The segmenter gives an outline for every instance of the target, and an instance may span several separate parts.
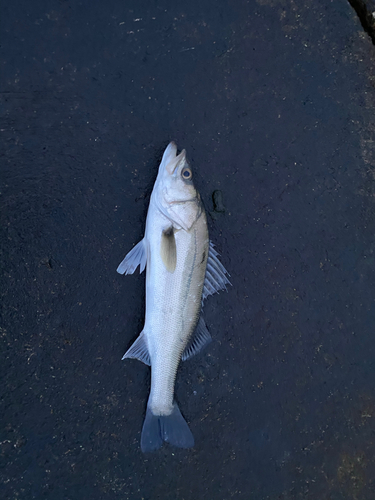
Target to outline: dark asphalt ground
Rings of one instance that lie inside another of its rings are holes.
[[[375,183],[375,48],[349,3],[343,0],[258,0],[181,2],[40,0],[3,2],[1,21],[1,340],[1,499],[122,500],[374,500],[375,482]],[[118,276],[116,266],[143,234],[147,205],[162,152],[171,138],[187,150],[209,217],[211,236],[231,276],[232,289],[207,299],[204,316],[214,340],[203,353],[180,367],[175,395],[196,439],[194,450],[177,450],[166,446],[155,454],[142,455],[139,444],[149,387],[149,368],[137,361],[120,359],[142,328],[144,312],[144,276]],[[212,192],[221,190],[225,213],[213,212]]]

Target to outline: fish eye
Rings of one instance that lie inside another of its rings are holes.
[[[181,174],[184,180],[190,180],[192,177],[192,172],[190,168],[186,167],[182,170]]]

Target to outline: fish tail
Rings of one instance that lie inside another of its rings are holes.
[[[147,407],[146,415],[142,431],[141,440],[141,446],[142,452],[148,452],[156,450],[162,446],[163,440],[174,446],[182,448],[190,448],[194,446],[194,438],[189,428],[176,403],[174,403],[172,413],[169,415],[156,415],[152,413],[151,409]]]

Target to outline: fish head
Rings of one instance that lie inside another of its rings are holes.
[[[186,151],[184,150],[177,156],[177,145],[172,141],[167,147],[163,155],[153,192],[153,196],[157,206],[162,213],[173,223],[175,227],[189,230],[201,214],[203,210],[199,194],[195,188],[192,180],[193,176],[192,170],[186,158]]]

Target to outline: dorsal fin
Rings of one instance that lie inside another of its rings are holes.
[[[212,341],[211,336],[207,328],[202,316],[199,319],[196,329],[190,340],[181,357],[182,361],[188,360],[203,349],[206,345]]]
[[[202,300],[215,293],[221,290],[226,289],[226,284],[231,284],[228,278],[229,274],[218,258],[218,253],[214,248],[213,244],[210,240],[209,247],[209,253],[207,263],[205,279],[202,296]]]

